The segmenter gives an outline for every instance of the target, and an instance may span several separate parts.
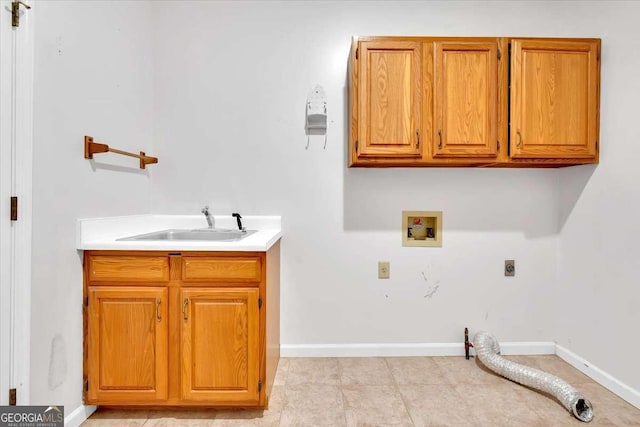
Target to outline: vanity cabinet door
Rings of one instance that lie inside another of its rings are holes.
[[[87,312],[88,321],[87,338],[87,373],[86,396],[87,403],[116,404],[132,404],[166,400],[168,389],[168,291],[166,287],[112,286],[89,286]]]
[[[215,404],[232,404],[245,403],[252,406],[259,403],[260,388],[259,297],[259,288],[218,288],[184,288],[180,291],[182,310],[181,327],[182,399],[189,401],[206,401]]]

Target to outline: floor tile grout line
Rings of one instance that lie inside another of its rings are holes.
[[[342,381],[342,367],[340,363],[340,359],[339,358],[335,358],[338,369],[338,378],[340,393],[342,398],[343,410],[343,415],[345,423],[345,426],[348,427],[346,396],[345,397],[343,385],[344,387],[344,385]]]
[[[283,381],[283,386],[286,386],[291,366],[291,359],[289,358],[286,363],[287,365],[285,372],[283,375],[284,376]],[[277,374],[277,371],[276,372]]]
[[[476,415],[476,414],[473,410],[473,406],[469,405],[465,396],[460,393],[457,388],[460,384],[452,384],[447,386],[451,388],[452,392],[457,396],[459,400],[467,409],[472,418],[472,421],[476,423],[476,425],[480,425],[481,421]],[[479,384],[481,386],[489,387],[493,387],[493,385],[489,385]],[[463,384],[466,385],[466,383]]]
[[[288,402],[287,393],[287,383],[291,366],[291,358],[288,358],[286,363],[287,365],[286,369],[283,375],[282,383],[281,388],[282,386],[282,397],[284,400],[283,404],[279,411],[278,424],[276,425],[281,426],[282,422],[282,415],[287,406]],[[280,358],[279,360],[279,366],[280,364]],[[276,369],[276,375],[278,373]]]
[[[400,392],[400,387],[394,374],[393,375],[393,370],[392,370],[387,357],[385,357],[384,360],[388,370],[389,370],[391,376],[396,389],[401,400],[404,408],[413,426],[415,426],[415,421],[412,416],[410,411],[404,398],[401,391]]]

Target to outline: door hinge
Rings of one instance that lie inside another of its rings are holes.
[[[359,57],[359,48],[356,48],[355,54],[355,58],[358,59]]]
[[[18,197],[16,196],[11,196],[10,201],[10,220],[13,221],[17,221],[18,217]]]
[[[497,56],[498,60],[502,60],[501,59],[502,54],[500,49],[497,49]]]
[[[500,148],[500,142],[498,139],[497,144],[497,149],[499,152]]]
[[[262,380],[259,380],[258,383],[258,392],[261,392],[262,388]]]
[[[21,1],[13,1],[12,4],[12,26],[15,27],[19,27],[20,11],[20,5],[24,5],[26,9],[31,9],[31,6]]]
[[[356,140],[355,143],[355,151],[358,152],[358,140]]]
[[[89,386],[88,379],[85,379],[84,382],[84,389],[87,393],[89,389]]]
[[[84,305],[88,307],[89,301],[88,295],[87,297],[84,297]]]
[[[9,389],[9,405],[12,406],[16,406],[17,404],[17,390],[16,388],[13,388]]]
[[[258,300],[258,308],[261,309],[262,307],[262,297],[259,297]]]

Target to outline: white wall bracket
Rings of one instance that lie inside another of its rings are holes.
[[[327,102],[325,93],[323,89],[320,85],[316,85],[308,95],[306,105],[306,124],[307,144],[305,150],[309,148],[310,135],[324,135],[324,149],[326,149],[327,137]]]

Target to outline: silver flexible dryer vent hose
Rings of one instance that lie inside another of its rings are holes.
[[[590,422],[593,418],[593,409],[591,404],[584,396],[568,383],[557,377],[548,373],[507,360],[500,356],[500,349],[499,344],[495,337],[486,332],[479,332],[474,336],[473,344],[477,356],[486,367],[498,374],[513,381],[531,388],[550,394],[559,400],[568,411],[581,421]]]

